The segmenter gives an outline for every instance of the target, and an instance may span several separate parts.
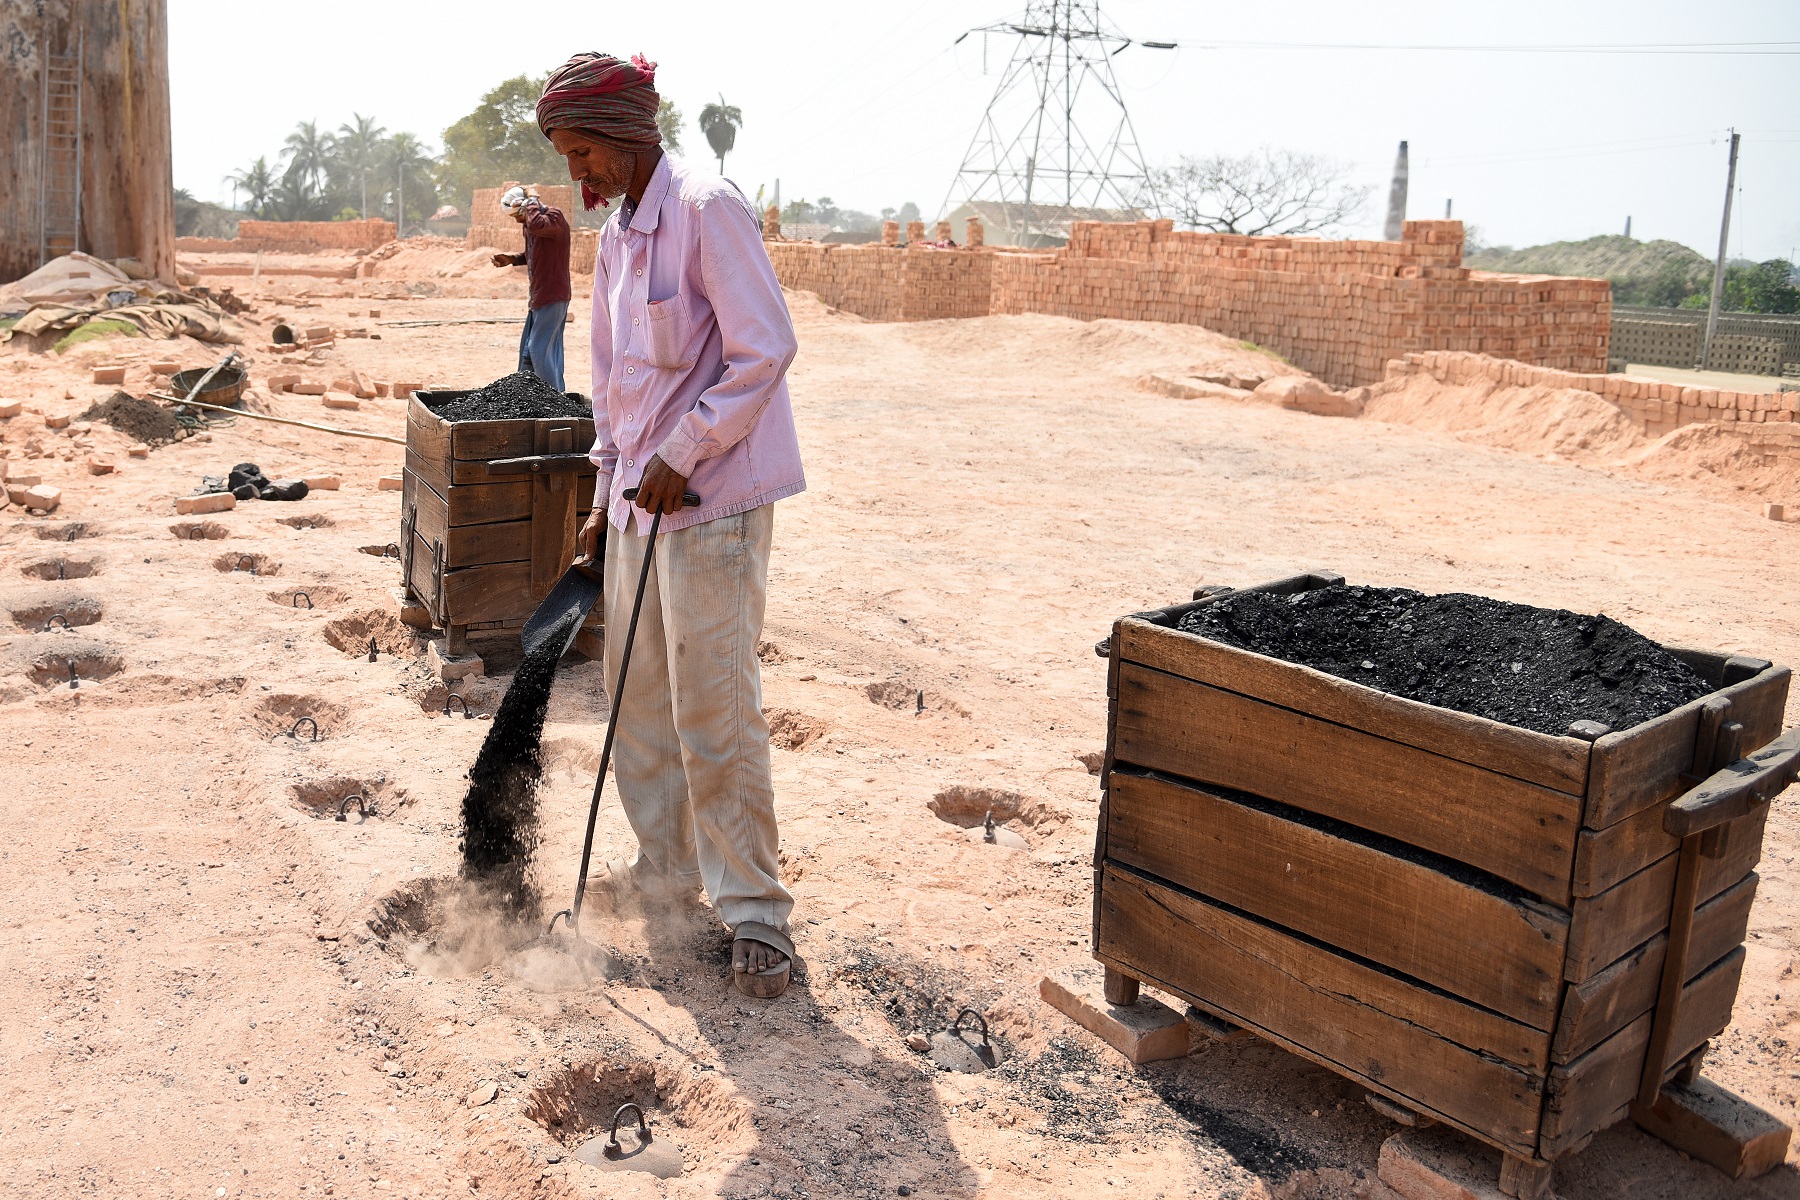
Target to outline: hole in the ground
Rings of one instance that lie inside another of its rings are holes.
[[[324,638],[335,648],[353,656],[367,656],[372,638],[380,654],[416,658],[423,653],[425,639],[412,629],[401,622],[394,612],[383,609],[374,609],[335,619],[324,627]]]
[[[825,723],[797,710],[782,708],[772,708],[764,711],[770,730],[769,744],[792,751],[802,751],[823,736],[829,728]]]
[[[98,573],[100,568],[96,560],[71,557],[42,559],[22,566],[20,571],[26,576],[43,580],[57,580],[87,578]]]
[[[388,557],[400,561],[400,549],[397,543],[388,543],[386,544],[363,545],[357,548],[363,553],[378,557]]]
[[[466,713],[470,718],[491,717],[494,710],[496,698],[492,690],[477,679],[460,681],[454,687],[435,681],[419,695],[420,711],[433,716],[448,716],[460,718]]]
[[[315,529],[329,526],[333,524],[332,518],[322,514],[304,514],[297,516],[280,518],[279,523],[301,530]]]
[[[59,522],[41,524],[34,527],[35,536],[41,540],[67,542],[99,536],[102,531],[96,524],[85,522]]]
[[[872,702],[883,707],[903,712],[936,712],[966,717],[970,715],[968,710],[956,700],[931,690],[919,688],[903,680],[889,680],[867,684],[864,691]]]
[[[542,744],[542,758],[544,775],[548,777],[557,772],[591,780],[599,765],[600,747],[598,742],[591,744],[583,740],[565,737],[546,740]]]
[[[309,600],[313,609],[332,607],[347,602],[351,596],[346,590],[329,585],[305,585],[279,589],[269,593],[268,600],[283,607],[307,611]]]
[[[653,1064],[639,1061],[605,1060],[557,1068],[532,1086],[524,1098],[522,1113],[565,1147],[575,1148],[597,1136],[605,1139],[620,1105],[631,1103],[641,1106],[655,1137],[672,1141],[687,1165],[739,1158],[753,1134],[749,1110],[713,1074],[659,1069]],[[630,1139],[622,1125],[619,1138],[624,1145],[635,1146],[635,1123],[633,1116]]]
[[[1043,802],[1006,789],[960,785],[951,785],[937,793],[928,804],[929,810],[941,820],[962,828],[972,828],[983,824],[990,812],[994,821],[1034,828],[1042,824],[1055,824],[1067,819],[1067,813]]]
[[[315,696],[283,693],[261,697],[251,709],[251,721],[260,733],[271,736],[287,734],[301,717],[309,717],[316,723],[319,737],[324,739],[343,729],[350,713],[344,705]],[[303,743],[311,742],[311,729],[303,725],[296,738]]]
[[[1103,769],[1105,758],[1104,752],[1084,752],[1076,756],[1077,760],[1081,763],[1090,775],[1099,775]]]
[[[279,575],[281,564],[266,554],[249,552],[241,553],[232,552],[218,556],[213,561],[214,568],[223,573],[241,572],[265,577]]]
[[[349,776],[335,776],[294,783],[289,790],[295,807],[321,818],[335,820],[341,811],[348,823],[357,823],[375,816],[389,816],[404,804],[404,793],[392,787],[382,777],[365,780]],[[360,796],[363,802],[360,806],[353,798]]]
[[[766,665],[777,665],[791,661],[791,656],[784,652],[778,644],[772,641],[765,640],[758,643],[757,651],[760,662]]]
[[[172,535],[181,540],[222,540],[229,536],[227,528],[220,523],[209,521],[182,521],[168,526]]]
[[[79,684],[108,678],[123,670],[123,660],[117,654],[89,647],[64,651],[59,650],[40,655],[33,664],[30,673],[32,679],[43,687],[67,686],[72,680]]]
[[[33,632],[44,631],[48,628],[62,629],[66,623],[69,627],[90,625],[98,621],[103,613],[98,601],[84,597],[68,597],[61,599],[23,605],[12,610],[12,619],[22,629]]]

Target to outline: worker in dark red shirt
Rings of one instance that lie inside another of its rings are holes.
[[[526,248],[523,254],[496,253],[491,260],[495,266],[527,266],[529,283],[528,312],[520,341],[519,371],[533,373],[559,391],[564,391],[563,331],[571,298],[570,265],[570,226],[563,213],[542,203],[540,199],[515,186],[502,197],[501,204],[523,227]]]

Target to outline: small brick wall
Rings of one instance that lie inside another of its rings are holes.
[[[320,250],[371,250],[396,239],[397,230],[393,222],[376,218],[364,220],[317,222],[278,222],[241,219],[230,249],[239,251],[258,250],[302,252]]]
[[[1624,375],[1562,371],[1468,353],[1440,352],[1407,355],[1386,365],[1386,380],[1403,382],[1408,376],[1423,374],[1449,385],[1492,383],[1499,386],[1540,387],[1586,391],[1606,399],[1632,420],[1647,437],[1658,438],[1687,424],[1710,423],[1720,424],[1762,456],[1800,462],[1800,392],[1754,393],[1694,387]]]
[[[1450,349],[1474,351],[1567,369],[1605,371],[1610,327],[1610,285],[1604,280],[1475,272],[1461,266],[1464,227],[1457,221],[1407,221],[1402,242],[1269,238],[1177,232],[1166,220],[1125,223],[1077,222],[1066,247],[1048,254],[765,242],[784,286],[817,292],[828,303],[879,321],[1036,312],[1084,319],[1116,318],[1193,324],[1265,346],[1338,388],[1377,382],[1388,360],[1410,352]]]
[[[524,253],[524,231],[517,221],[498,206],[500,197],[517,183],[507,182],[498,187],[473,189],[470,214],[471,224],[465,239],[469,249],[488,248],[512,254]],[[596,257],[598,231],[590,228],[571,228],[571,274],[593,274]],[[548,207],[559,209],[569,219],[575,211],[576,195],[572,185],[528,185]]]

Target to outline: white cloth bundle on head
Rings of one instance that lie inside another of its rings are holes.
[[[513,212],[523,206],[528,198],[526,191],[522,186],[514,186],[506,191],[500,199],[500,206],[508,212]]]

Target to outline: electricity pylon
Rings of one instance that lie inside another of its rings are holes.
[[[1158,49],[1175,49],[1173,42],[1136,42],[1103,21],[1098,0],[1028,0],[1024,18],[965,31],[958,42],[977,32],[986,40],[995,35],[1016,37],[1013,52],[973,136],[941,211],[950,213],[953,201],[997,203],[1002,226],[1027,243],[1047,225],[1066,226],[1072,208],[1157,209],[1154,189],[1111,60],[1132,44]]]

